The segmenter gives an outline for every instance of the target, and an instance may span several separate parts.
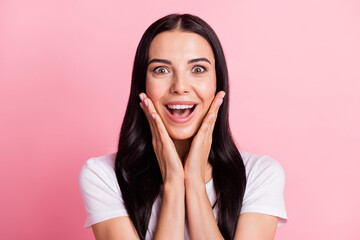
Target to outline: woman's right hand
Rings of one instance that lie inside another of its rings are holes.
[[[167,131],[150,98],[149,99],[145,93],[140,93],[139,96],[142,101],[140,105],[144,112],[149,123],[152,135],[152,142],[153,146],[158,162],[161,172],[163,180],[163,184],[167,183],[171,183],[174,181],[184,181],[184,172],[182,163],[180,158],[177,152],[174,144]]]

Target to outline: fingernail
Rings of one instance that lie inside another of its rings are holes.
[[[223,103],[223,99],[219,99],[218,102],[218,106],[219,106]]]
[[[142,102],[139,103],[139,104],[142,109],[143,109]]]
[[[153,119],[155,120],[156,117],[154,113],[152,114],[151,114]]]
[[[141,93],[139,96],[142,102],[144,99],[144,97]]]
[[[210,119],[212,119],[216,116],[215,115],[213,112],[210,116]]]
[[[146,99],[144,102],[147,107],[148,105],[148,101]]]
[[[221,98],[225,98],[224,97],[226,94],[227,93],[223,92],[222,91]]]

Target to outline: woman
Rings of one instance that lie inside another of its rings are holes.
[[[273,239],[278,225],[285,223],[287,219],[283,197],[284,173],[280,165],[271,157],[252,154],[238,150],[231,136],[228,120],[229,93],[227,67],[222,48],[216,34],[208,24],[198,17],[188,14],[171,14],[156,21],[146,30],[137,48],[132,76],[131,90],[126,112],[122,125],[117,153],[89,159],[81,170],[79,178],[80,188],[88,216],[85,226],[92,228],[97,239]]]

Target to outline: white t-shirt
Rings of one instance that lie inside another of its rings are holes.
[[[115,174],[114,167],[116,153],[88,159],[81,169],[79,176],[79,185],[87,216],[84,227],[89,228],[96,223],[120,216],[128,216],[122,197],[121,191]],[[241,213],[250,212],[256,212],[275,216],[279,217],[278,226],[287,222],[287,217],[283,195],[285,180],[285,174],[280,164],[275,160],[269,156],[264,156],[253,154],[240,150],[241,155],[245,166],[247,182],[241,210]],[[161,201],[161,194],[159,194],[153,205],[148,229],[146,235],[146,239],[152,239],[157,224],[160,211]],[[216,198],[213,178],[206,185],[206,189],[209,200],[212,206],[214,205]],[[186,219],[185,224],[185,239],[190,239],[189,234],[188,224]],[[217,216],[217,204],[213,210],[215,220]]]

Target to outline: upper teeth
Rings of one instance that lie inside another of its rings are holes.
[[[168,105],[167,104],[168,108],[173,109],[186,109],[191,108],[195,105]]]

